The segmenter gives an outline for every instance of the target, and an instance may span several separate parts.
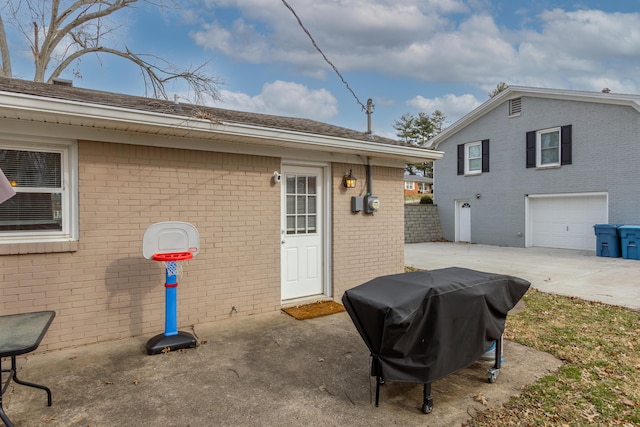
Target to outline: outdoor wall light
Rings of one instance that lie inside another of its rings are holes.
[[[475,195],[476,199],[480,199],[481,197],[481,195],[482,194],[478,193]]]
[[[348,175],[345,174],[343,178],[343,184],[345,188],[355,188],[356,186],[357,179],[352,175],[352,171],[351,169]]]

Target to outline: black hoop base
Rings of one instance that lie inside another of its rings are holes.
[[[191,334],[186,332],[178,331],[177,335],[166,336],[163,334],[159,334],[148,340],[146,347],[147,353],[150,355],[168,352],[186,348],[194,348],[197,344],[195,337]]]

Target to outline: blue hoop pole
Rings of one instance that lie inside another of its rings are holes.
[[[165,278],[166,276],[165,285],[165,329],[164,336],[178,335],[177,324],[177,285],[178,287],[177,278],[177,270],[176,261],[166,261]]]

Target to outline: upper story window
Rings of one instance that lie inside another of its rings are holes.
[[[482,169],[482,149],[481,142],[476,142],[472,143],[465,144],[465,174],[474,174],[481,173]]]
[[[458,175],[476,175],[485,172],[489,172],[489,139],[480,141],[463,144],[458,144]]]
[[[0,243],[15,243],[45,241],[65,241],[74,240],[77,235],[76,187],[74,181],[76,143],[50,144],[19,142],[10,142],[0,139],[0,167],[16,192],[14,196],[0,205]]]
[[[537,167],[555,166],[560,165],[560,127],[537,132],[536,150],[537,152]]]
[[[526,137],[526,152],[527,154],[526,165],[529,169],[533,167],[539,168],[556,167],[562,165],[567,165],[572,163],[572,125],[557,127],[534,131],[527,132]]]

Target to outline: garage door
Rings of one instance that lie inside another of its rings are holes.
[[[607,206],[607,197],[603,194],[597,195],[555,196],[529,196],[529,229],[531,233],[531,246],[569,249],[590,250],[596,251],[596,237],[594,233],[593,225],[607,223],[608,219]]]

